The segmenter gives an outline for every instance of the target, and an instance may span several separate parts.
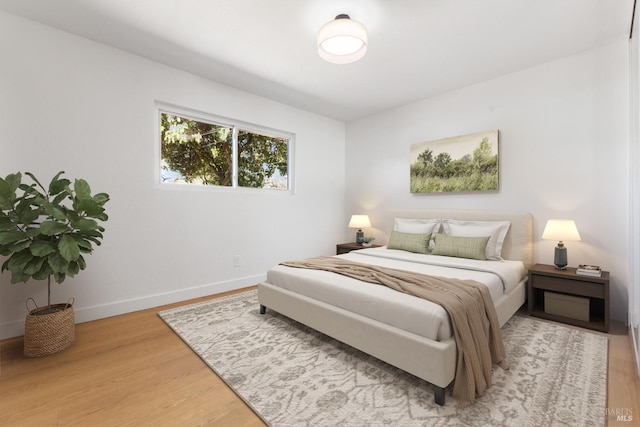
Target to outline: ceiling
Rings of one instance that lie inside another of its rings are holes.
[[[345,122],[573,54],[628,37],[634,0],[225,0],[0,0],[0,9],[256,94]],[[361,61],[344,65],[329,64],[316,53],[316,34],[322,24],[345,12],[367,27],[369,39],[367,55]]]

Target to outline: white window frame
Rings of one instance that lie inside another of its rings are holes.
[[[163,102],[156,101],[154,110],[155,116],[154,160],[155,168],[155,180],[157,187],[163,190],[196,191],[226,191],[255,193],[256,192],[276,194],[294,194],[294,162],[295,134],[293,133],[207,113]],[[232,128],[233,135],[232,158],[232,186],[206,185],[183,183],[170,183],[162,182],[161,175],[161,163],[162,159],[161,146],[161,113],[174,115],[220,126]],[[288,140],[287,159],[287,189],[257,188],[238,186],[238,142],[237,138],[239,129],[241,130]]]

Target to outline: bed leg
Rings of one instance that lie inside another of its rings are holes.
[[[445,388],[434,385],[433,386],[434,396],[434,400],[437,405],[444,406],[445,402]]]
[[[266,313],[266,309],[267,307],[261,304],[260,307],[260,314],[264,314]]]

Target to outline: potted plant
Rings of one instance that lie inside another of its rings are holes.
[[[367,247],[371,247],[372,245],[372,241],[375,240],[375,237],[363,237],[362,240],[362,246]]]
[[[73,299],[65,304],[51,304],[51,278],[60,284],[68,277],[73,276],[86,267],[84,255],[92,252],[94,245],[100,245],[104,230],[98,221],[108,221],[104,206],[109,199],[109,194],[101,193],[92,196],[89,184],[84,179],[77,179],[73,182],[62,177],[63,171],[53,177],[47,189],[31,173],[26,172],[32,183],[22,183],[22,173],[9,174],[5,179],[0,178],[0,255],[8,257],[2,265],[0,272],[10,271],[12,284],[26,282],[30,279],[47,281],[47,305],[29,310],[25,321],[24,354],[29,357],[38,357],[59,352],[71,345],[75,339],[75,324],[73,314]]]

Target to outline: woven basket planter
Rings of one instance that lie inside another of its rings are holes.
[[[67,348],[75,342],[75,325],[73,305],[73,298],[68,303],[60,304],[53,304],[49,306],[41,307],[37,307],[28,312],[25,322],[24,347],[23,354],[27,357],[41,357],[57,353]],[[29,301],[31,300],[35,306],[35,302],[30,297],[27,301],[27,309],[29,310]]]

